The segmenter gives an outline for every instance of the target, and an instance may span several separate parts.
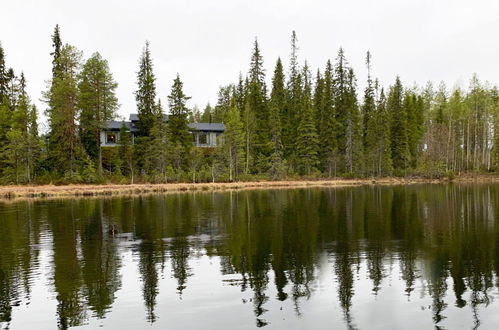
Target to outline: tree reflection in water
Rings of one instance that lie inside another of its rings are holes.
[[[230,284],[239,286],[242,293],[251,292],[251,302],[257,328],[269,324],[268,311],[289,301],[298,317],[303,316],[302,303],[313,298],[319,274],[328,268],[326,277],[336,288],[336,300],[342,311],[345,324],[350,328],[356,328],[354,296],[367,294],[356,289],[364,271],[374,298],[383,292],[386,278],[399,272],[405,287],[402,293],[410,302],[416,289],[419,295],[430,295],[433,322],[438,329],[446,321],[450,289],[454,292],[452,306],[460,309],[470,305],[476,327],[480,325],[480,308],[494,304],[491,290],[498,287],[497,269],[499,265],[499,186],[427,185],[423,186],[367,187],[340,189],[308,189],[176,194],[172,195],[50,201],[30,201],[0,204],[0,324],[8,327],[12,320],[12,311],[16,306],[30,303],[32,282],[36,277],[43,240],[50,242],[52,272],[51,283],[57,303],[57,324],[61,329],[84,324],[91,318],[104,319],[115,303],[117,293],[123,290],[121,272],[124,250],[132,249],[139,275],[147,320],[152,323],[157,320],[157,298],[163,291],[162,278],[173,277],[176,283],[175,293],[181,300],[189,289],[189,277],[198,275],[192,262],[206,256],[219,261],[221,277],[240,277]],[[132,245],[122,244],[128,239],[132,240]]]

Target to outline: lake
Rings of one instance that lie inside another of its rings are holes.
[[[123,329],[252,329],[259,327],[270,329],[499,329],[499,185],[435,185],[426,185],[233,191],[229,192],[205,192],[104,198],[12,201],[0,203],[0,329],[49,329],[69,327]]]

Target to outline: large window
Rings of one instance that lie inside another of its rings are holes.
[[[115,144],[117,140],[116,135],[116,133],[112,132],[108,132],[106,136],[106,143],[109,144]]]
[[[201,132],[198,137],[198,142],[200,145],[204,145],[208,144],[209,140],[208,133]]]

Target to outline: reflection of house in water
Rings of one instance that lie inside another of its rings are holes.
[[[196,147],[214,147],[221,144],[221,140],[224,129],[224,123],[189,123],[189,129],[193,137],[193,142]],[[114,146],[118,145],[120,132],[123,125],[132,133],[132,143],[138,134],[137,124],[139,119],[137,114],[130,114],[129,121],[108,121],[106,127],[100,133],[101,146],[106,147]],[[169,115],[164,115],[164,121],[168,122]]]

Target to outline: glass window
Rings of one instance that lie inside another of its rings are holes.
[[[208,135],[205,133],[200,133],[199,136],[199,143],[200,145],[207,144],[208,144]]]
[[[116,142],[116,134],[114,133],[108,133],[106,139],[106,143],[111,144],[117,143]]]

